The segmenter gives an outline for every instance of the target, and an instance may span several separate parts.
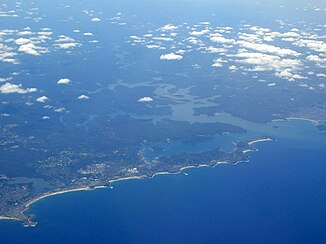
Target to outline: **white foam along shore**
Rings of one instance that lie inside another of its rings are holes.
[[[263,138],[259,139],[248,142],[248,145],[252,145],[256,143],[262,142],[273,141],[273,139],[271,138]]]
[[[300,120],[310,122],[315,125],[316,125],[320,124],[320,120],[308,119],[309,118],[297,117],[288,117],[284,119],[273,119],[272,122],[284,121],[295,120]]]
[[[311,119],[298,117],[289,117],[285,119],[290,120],[301,120],[310,122],[317,125],[321,122],[318,120]]]
[[[12,217],[0,216],[0,220],[9,220],[16,221],[20,221],[20,219]]]

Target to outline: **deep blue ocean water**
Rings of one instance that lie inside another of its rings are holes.
[[[36,219],[39,223],[36,228],[22,228],[19,223],[7,221],[0,222],[0,238],[3,243],[326,243],[325,227],[326,217],[326,159],[326,151],[321,149],[303,149],[299,141],[282,140],[258,144],[259,151],[251,154],[251,162],[234,166],[224,165],[214,168],[204,168],[188,170],[189,175],[166,175],[144,180],[133,180],[116,183],[113,189],[102,189],[90,192],[77,192],[53,197],[42,200],[32,206],[31,211],[37,215]]]

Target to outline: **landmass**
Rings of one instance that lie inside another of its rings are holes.
[[[77,191],[92,190],[104,187],[111,187],[112,183],[118,181],[132,179],[150,178],[162,174],[177,174],[189,168],[198,167],[213,167],[222,163],[234,165],[241,162],[248,162],[249,158],[246,153],[250,151],[255,151],[256,149],[253,145],[258,142],[269,141],[273,138],[260,138],[260,139],[249,141],[242,141],[235,144],[235,149],[227,153],[218,148],[204,152],[192,153],[183,153],[167,157],[161,157],[151,161],[147,161],[142,155],[142,151],[130,151],[135,157],[134,164],[129,164],[126,168],[124,160],[131,160],[126,154],[120,155],[119,162],[113,171],[111,162],[90,164],[81,169],[70,167],[70,170],[76,169],[76,173],[63,176],[59,174],[56,178],[52,176],[45,181],[46,187],[40,191],[36,191],[31,182],[19,183],[14,183],[10,178],[3,176],[0,179],[1,194],[0,209],[0,220],[12,220],[21,221],[25,227],[35,226],[34,215],[28,212],[31,205],[36,202],[47,197]],[[56,180],[60,177],[60,181]],[[65,160],[70,160],[66,157]]]

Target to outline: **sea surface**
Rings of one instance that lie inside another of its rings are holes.
[[[35,228],[23,228],[20,223],[9,221],[0,221],[0,238],[3,243],[288,243],[326,243],[325,225],[326,219],[326,146],[325,135],[314,130],[305,130],[305,133],[314,133],[315,141],[296,140],[295,137],[287,138],[277,137],[275,141],[256,144],[259,152],[252,152],[250,162],[234,166],[223,165],[213,168],[187,169],[188,175],[162,175],[151,179],[116,182],[113,189],[100,189],[88,192],[78,192],[49,197],[32,205],[30,211],[36,215],[35,220],[39,222]],[[307,127],[307,122],[301,122],[302,128]]]

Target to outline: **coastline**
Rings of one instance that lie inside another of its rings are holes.
[[[313,124],[313,125],[317,125],[320,124],[321,120],[310,119],[301,117],[286,117],[288,118],[280,119],[273,119],[272,122],[280,122],[294,120],[300,120],[309,122]]]
[[[24,209],[20,212],[22,216],[27,216],[27,223],[23,225],[26,227],[35,227],[37,223],[38,222],[32,222],[29,217],[24,214],[25,212],[29,210],[30,206],[38,201],[55,195],[59,195],[72,192],[83,191],[92,191],[92,190],[108,188],[109,187],[104,185],[102,186],[95,186],[94,188],[88,187],[84,187],[73,189],[63,190],[56,192],[48,193],[34,199],[24,205]],[[210,166],[205,164],[205,165],[192,166],[188,166],[181,168],[178,172],[174,173],[166,172],[158,172],[150,176],[142,175],[144,176],[137,176],[125,177],[112,180],[110,180],[107,182],[111,184],[113,183],[121,181],[130,180],[136,180],[148,178],[152,178],[158,175],[164,175],[181,174],[184,170],[192,168],[208,167]],[[12,217],[0,216],[0,220],[7,220],[20,221],[25,223],[26,221],[26,220]],[[214,167],[220,163],[218,162]],[[228,163],[226,162],[220,162],[223,163]]]
[[[20,219],[12,217],[0,216],[0,220],[7,220],[18,221],[22,221]]]
[[[153,178],[158,175],[165,175],[182,174],[184,170],[205,167],[215,167],[221,164],[227,164],[231,162],[225,161],[218,161],[211,165],[205,164],[185,166],[181,168],[176,172],[159,172],[155,173],[151,176],[144,175],[136,176],[132,176],[119,178],[107,181],[110,185],[101,185],[93,187],[81,187],[79,188],[62,190],[54,192],[47,193],[38,197],[33,199],[25,204],[23,210],[19,212],[22,217],[23,218],[15,217],[0,216],[0,220],[8,220],[24,222],[23,223],[25,227],[32,227],[36,226],[37,222],[33,222],[30,215],[26,215],[25,212],[29,210],[30,206],[38,201],[52,196],[59,195],[72,192],[83,191],[90,191],[105,188],[109,188],[111,184],[116,182],[128,180],[136,180],[140,179]],[[261,142],[273,141],[275,140],[271,138],[267,137],[250,141],[246,142],[250,145]],[[248,150],[242,152],[246,153],[250,151],[256,151],[255,150]],[[238,162],[233,164],[235,165],[243,161]]]
[[[251,145],[261,142],[273,141],[275,139],[270,138],[266,137],[268,138],[264,138],[251,141],[248,142],[248,145]]]

